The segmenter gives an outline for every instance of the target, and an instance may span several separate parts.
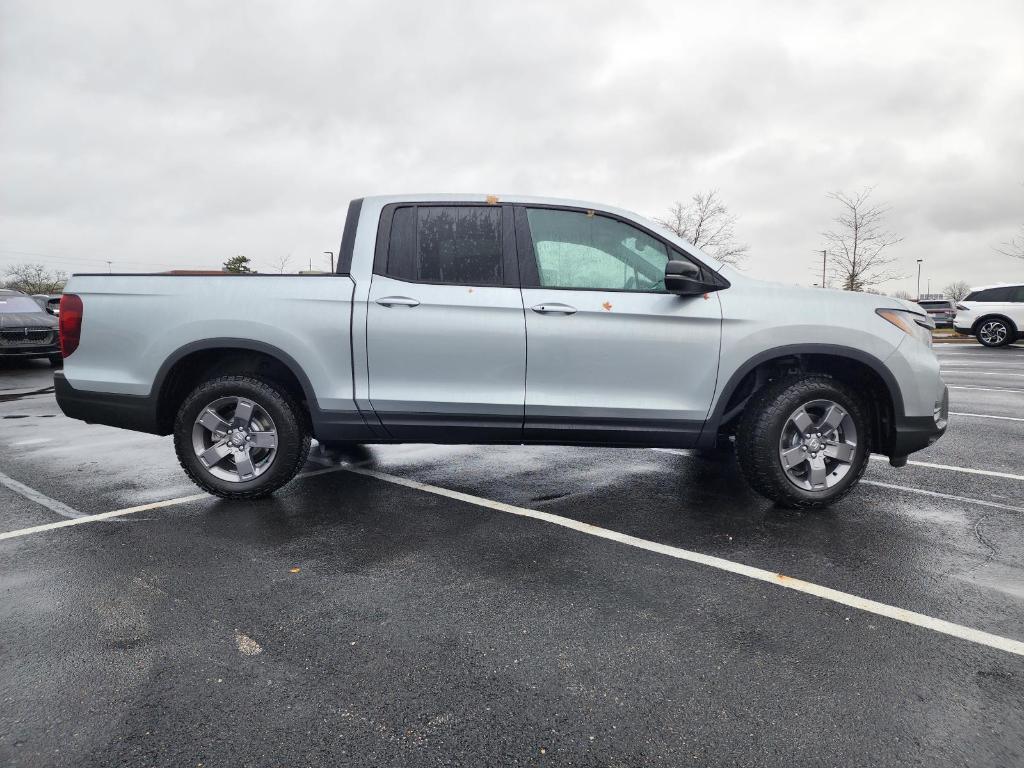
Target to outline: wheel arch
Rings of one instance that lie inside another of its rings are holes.
[[[289,354],[274,346],[258,340],[226,337],[206,339],[187,344],[174,351],[162,364],[155,378],[151,392],[156,402],[156,419],[158,428],[162,434],[170,433],[177,408],[194,386],[201,380],[228,373],[252,373],[277,382],[284,386],[310,414],[317,407],[313,388],[301,366]]]
[[[1017,325],[1012,319],[1005,315],[997,312],[990,312],[978,318],[974,323],[971,330],[972,334],[977,334],[980,327],[983,322],[991,320],[999,320],[1005,322],[1013,335],[1019,334],[1020,330]]]
[[[719,432],[737,422],[751,396],[772,381],[791,372],[817,372],[830,374],[838,380],[865,386],[872,395],[869,405],[874,418],[876,449],[882,450],[890,437],[893,423],[904,415],[904,405],[902,395],[895,377],[880,359],[860,349],[830,344],[800,344],[781,346],[765,350],[751,357],[734,371],[724,386],[707,421],[700,440],[703,447],[717,444]]]

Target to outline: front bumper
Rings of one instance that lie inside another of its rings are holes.
[[[59,344],[52,344],[50,345],[0,345],[0,359],[27,359],[48,357],[61,354]]]
[[[944,434],[948,425],[949,403],[948,387],[943,386],[942,398],[936,403],[933,415],[929,417],[898,417],[893,426],[888,455],[893,458],[900,458],[927,447],[935,442]]]

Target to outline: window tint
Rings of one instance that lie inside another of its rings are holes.
[[[1010,301],[1020,303],[1024,303],[1024,286],[1018,286],[1011,289],[1012,295]]]
[[[492,206],[408,206],[394,210],[388,251],[387,274],[398,279],[435,283],[471,285],[498,285],[502,284],[501,208]]]
[[[965,300],[984,302],[1000,302],[1013,301],[1012,296],[1015,289],[1012,287],[999,287],[972,292]]]
[[[527,213],[541,286],[553,288],[602,289],[664,292],[664,273],[669,254],[664,244],[636,228],[619,221],[590,213],[544,209],[528,209]]]

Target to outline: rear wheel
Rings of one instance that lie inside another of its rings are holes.
[[[195,483],[208,492],[228,499],[249,499],[267,496],[292,479],[305,463],[310,449],[310,431],[305,413],[286,390],[276,383],[248,376],[232,375],[217,378],[200,385],[187,397],[178,412],[174,429],[174,442],[179,461],[185,471]]]
[[[846,494],[862,476],[868,462],[871,424],[867,410],[853,391],[845,385],[826,376],[813,375],[802,378],[789,378],[776,382],[754,397],[747,406],[737,432],[737,455],[741,470],[754,490],[783,506],[799,508],[819,508],[832,503]]]
[[[1014,340],[1015,332],[1006,321],[998,318],[991,318],[983,321],[977,326],[976,336],[977,340],[983,345],[987,347],[1000,347],[1010,343]]]

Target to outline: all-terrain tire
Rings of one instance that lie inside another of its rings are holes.
[[[282,385],[272,381],[245,375],[225,375],[200,384],[185,399],[178,411],[174,426],[174,443],[179,462],[186,473],[199,487],[212,494],[228,499],[238,500],[262,498],[269,495],[290,481],[305,464],[310,450],[311,430],[308,415]],[[271,463],[261,474],[250,480],[234,482],[217,477],[201,462],[193,446],[193,427],[200,413],[219,398],[243,397],[254,402],[270,416],[277,431],[277,447]]]
[[[816,374],[805,376],[790,376],[774,382],[752,397],[745,409],[737,430],[736,451],[739,466],[746,480],[755,491],[783,507],[809,509],[825,507],[846,495],[861,478],[868,464],[872,421],[867,408],[852,388],[825,375]],[[807,490],[798,486],[790,479],[779,455],[780,441],[789,416],[799,407],[815,400],[830,400],[843,407],[853,420],[857,434],[857,443],[848,472],[833,487],[817,490]]]

